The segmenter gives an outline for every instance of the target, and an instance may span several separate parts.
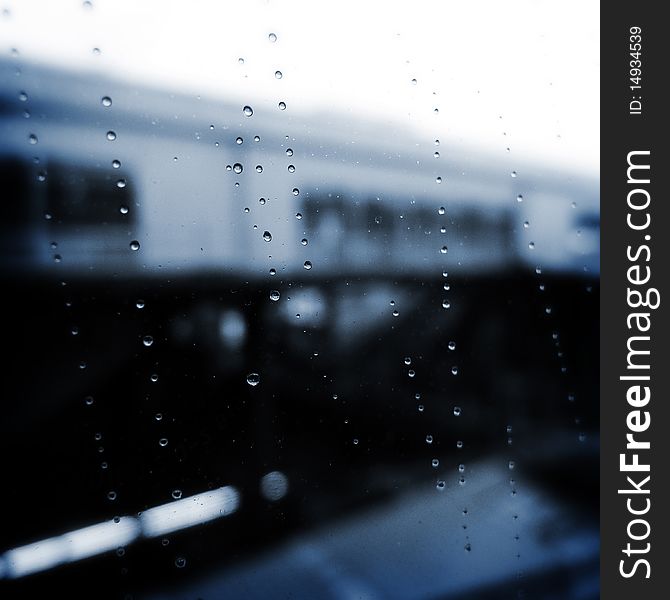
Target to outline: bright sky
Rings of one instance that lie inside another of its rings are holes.
[[[599,169],[599,3],[595,0],[565,0],[399,1],[338,0],[329,4],[312,0],[248,0],[233,2],[194,0],[60,0],[4,0],[0,20],[0,51],[5,56],[15,47],[22,58],[73,68],[89,68],[110,75],[192,93],[272,106],[282,99],[295,114],[325,108],[364,119],[370,116],[417,130],[420,135],[484,146],[487,150],[513,153],[592,173]],[[269,41],[269,33],[276,33],[276,42]]]

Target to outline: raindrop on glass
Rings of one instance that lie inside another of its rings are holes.
[[[253,387],[257,386],[260,382],[260,375],[257,373],[253,372],[248,374],[246,380],[249,385]]]
[[[101,104],[105,107],[110,107],[112,104],[112,99],[108,96],[103,96],[101,100]]]
[[[114,141],[115,140],[117,136],[115,132],[111,130],[107,132],[106,135],[107,140],[112,141]]]
[[[248,117],[251,117],[253,114],[253,110],[250,106],[246,105],[248,106],[244,106],[243,111],[244,115]]]
[[[134,240],[130,242],[129,246],[132,251],[138,251],[140,248],[140,243],[136,240]]]

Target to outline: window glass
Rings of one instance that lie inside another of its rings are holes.
[[[66,3],[6,1],[0,16],[0,179],[3,207],[0,269],[5,307],[0,458],[3,474],[0,585],[9,597],[35,597],[55,591],[104,598],[598,598],[598,378],[599,206],[597,172],[597,4],[569,2],[560,14],[529,1],[473,6],[432,2],[423,7],[359,3],[76,2]],[[578,9],[584,25],[578,32],[571,18]]]

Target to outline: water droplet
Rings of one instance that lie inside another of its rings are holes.
[[[440,155],[438,151],[435,151],[434,153],[434,157],[437,158],[441,157],[440,156]]]
[[[243,138],[241,137],[237,137],[236,140],[235,139],[237,145],[239,145],[243,144]]]
[[[180,489],[176,489],[172,491],[172,494],[171,494],[174,499],[180,499],[182,496],[182,492]]]
[[[464,548],[466,552],[470,552],[471,550],[471,545],[470,543],[466,543],[464,547]]]
[[[84,399],[85,404],[88,406],[92,405],[94,402],[94,398],[91,396],[86,396]]]
[[[128,206],[124,205],[121,205],[119,208],[119,212],[122,214],[128,214],[129,210]]]
[[[294,196],[298,196],[299,194],[300,193],[298,188],[293,188],[292,193]]]
[[[524,221],[523,223],[523,227],[526,229],[529,228],[529,221]]]
[[[250,106],[246,105],[248,106],[244,106],[243,111],[244,115],[248,117],[251,117],[253,114],[253,110]]]
[[[112,161],[112,167],[115,169],[117,169],[121,167],[121,162],[118,160],[116,159]]]
[[[442,178],[443,177],[440,176],[436,177],[436,182],[437,184],[441,184],[442,182]]]
[[[515,466],[515,462],[511,460],[508,462],[508,466],[509,470],[514,470]]]
[[[276,302],[277,301],[280,299],[280,292],[276,290],[272,290],[270,293],[270,298],[271,300]]]
[[[440,215],[444,215],[445,213],[446,212],[444,207],[440,207],[438,210],[438,214]]]
[[[456,442],[456,446],[458,449],[462,449],[463,447],[463,441],[459,440]]]
[[[431,435],[426,435],[425,440],[427,444],[432,444],[433,440],[433,436]]]
[[[312,263],[309,261],[305,261],[303,265],[304,269],[308,270],[312,269]]]
[[[138,251],[140,248],[140,243],[136,240],[134,240],[130,242],[129,246],[132,251]]]
[[[442,254],[446,254],[448,252],[448,248],[445,244],[440,250],[440,251]]]
[[[107,493],[107,497],[110,501],[114,501],[117,497],[117,493],[116,492],[112,490]]]
[[[28,96],[25,91],[20,91],[18,96],[20,101],[25,102],[28,100]]]
[[[442,307],[445,309],[449,309],[450,307],[451,306],[449,301],[445,299],[442,303]]]
[[[121,189],[126,187],[126,180],[124,179],[120,179],[116,181],[116,186]]]
[[[293,156],[293,150],[290,148],[289,147],[286,151],[286,155],[290,157]]]
[[[60,254],[55,254],[53,257],[54,262],[56,263],[60,263],[62,260],[62,258]]]
[[[143,337],[143,345],[146,347],[150,347],[153,343],[154,341],[152,336],[147,335]]]
[[[263,169],[262,165],[255,165],[257,166],[255,168],[256,172],[261,173],[263,172]]]
[[[272,236],[270,232],[268,231],[264,231],[263,235],[263,239],[264,241],[269,242],[272,240]]]
[[[302,218],[302,214],[298,212],[295,216],[296,216],[296,219],[301,220]]]
[[[281,71],[277,70],[276,72],[275,70],[275,78],[278,79],[282,79],[283,75]]]
[[[448,349],[451,351],[455,350],[456,346],[456,344],[454,341],[450,341],[448,344]]]
[[[108,107],[112,106],[112,100],[109,96],[105,96],[101,98],[101,103],[104,107]]]
[[[175,564],[177,568],[184,568],[186,565],[186,559],[182,557],[177,557],[175,560]]]
[[[535,243],[532,241],[528,243],[528,248],[531,249],[531,250],[535,248]]]
[[[353,442],[354,445],[358,445],[359,441],[357,438],[353,438],[352,442]]]
[[[511,173],[511,177],[516,178],[517,176],[517,175],[516,171],[512,171]]]
[[[115,140],[117,136],[115,132],[112,130],[111,130],[107,132],[106,135],[107,140],[112,141],[114,141]]]
[[[435,139],[434,142],[435,145],[438,146],[440,145],[440,141],[439,139]]]
[[[249,385],[253,387],[257,386],[260,382],[260,375],[257,373],[253,372],[248,374],[246,380]]]
[[[71,335],[76,336],[79,334],[79,329],[77,326],[73,326],[71,329]]]
[[[436,484],[436,489],[440,490],[438,491],[443,491],[445,488],[445,484],[444,480],[438,480]]]
[[[393,318],[394,317],[398,317],[399,316],[399,312],[398,310],[394,310],[392,313]]]
[[[439,461],[437,458],[433,458],[431,462],[431,464],[433,468],[437,468],[439,465]]]
[[[286,103],[282,101],[281,100],[278,104],[278,108],[281,110],[285,110],[286,108]]]
[[[519,194],[518,196],[517,194],[517,202],[519,202],[519,203],[523,201],[523,195]]]
[[[451,371],[452,375],[457,375],[458,373],[458,367],[456,366],[452,366]]]
[[[31,133],[28,138],[30,144],[33,145],[37,144],[38,143],[38,139],[36,135]]]
[[[408,371],[408,375],[410,378],[414,378],[415,376],[415,371],[411,369]]]
[[[295,171],[295,166],[293,165],[289,165],[287,168],[288,172],[290,173],[294,173]]]
[[[262,141],[261,140],[260,136],[256,135],[254,137],[254,142],[258,143],[258,142]]]
[[[419,406],[418,404],[418,411],[420,412],[424,412],[425,408],[424,405],[420,404]]]
[[[456,406],[453,408],[453,412],[454,416],[460,416],[462,412],[462,410],[460,407]]]
[[[411,359],[410,357],[406,357],[404,360],[404,364],[406,365],[410,365],[411,363]]]
[[[232,168],[232,169],[236,174],[240,174],[243,170],[243,166],[239,163],[235,163]]]
[[[156,421],[160,421],[164,418],[163,417],[162,413],[156,413],[155,418]]]
[[[158,374],[152,374],[150,377],[151,382],[156,383],[158,380],[159,379]]]
[[[277,40],[277,35],[274,33],[270,33],[268,36],[269,41],[272,43],[276,42]]]
[[[586,439],[586,434],[584,433],[579,433],[578,438],[579,442],[584,442]]]
[[[305,246],[308,245],[308,240],[305,238],[304,237],[301,241],[301,245]]]
[[[159,446],[164,447],[166,447],[168,444],[168,439],[166,438],[160,438],[158,444],[159,442]]]
[[[461,476],[458,481],[460,486],[465,485],[466,481],[465,477]]]

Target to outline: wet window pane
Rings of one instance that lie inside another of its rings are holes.
[[[598,598],[598,377],[599,229],[597,67],[597,5],[578,6],[585,28],[575,32],[569,10],[557,15],[528,1],[475,7],[432,2],[423,9],[383,4],[137,3],[96,1],[79,3],[9,2],[0,17],[0,184],[3,201],[0,268],[5,306],[0,452],[3,476],[0,585],[9,597],[79,590],[99,598]]]

